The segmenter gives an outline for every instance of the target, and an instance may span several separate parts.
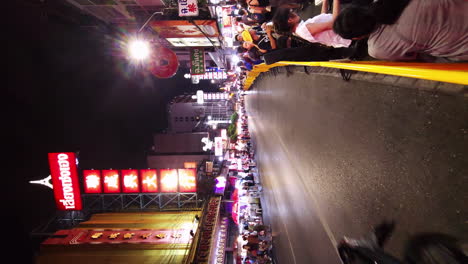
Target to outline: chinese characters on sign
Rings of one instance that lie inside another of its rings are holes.
[[[123,186],[123,192],[126,193],[138,193],[139,191],[139,185],[138,170],[131,169],[129,170],[122,170]]]
[[[83,170],[84,184],[84,189],[85,193],[101,193],[102,191],[101,176],[101,172],[98,170]]]
[[[221,264],[226,263],[224,262],[225,256],[225,252],[227,241],[226,242],[227,234],[228,221],[227,217],[223,217],[221,221],[219,229],[217,245],[216,252],[216,262],[212,262],[212,263]]]
[[[179,16],[198,16],[199,14],[198,6],[197,4],[197,0],[178,0],[179,12]]]
[[[166,169],[158,171],[155,169],[145,169],[139,170],[135,169],[117,170],[113,169],[101,170],[83,170],[83,182],[85,194],[95,194],[106,193],[110,194],[127,193],[156,193],[161,192],[165,193],[172,192],[178,192],[189,193],[196,192],[197,185],[196,180],[197,170],[193,168],[183,169]],[[196,163],[190,165],[196,168]]]
[[[146,170],[141,170],[141,180],[142,192],[158,192],[157,173],[155,169],[148,169]]]
[[[160,171],[161,190],[160,191],[165,193],[170,192],[177,192],[178,190],[178,174],[176,169],[165,169]]]
[[[118,170],[103,170],[102,172],[104,183],[104,192],[107,193],[119,193],[120,191],[120,183],[119,174]]]
[[[192,48],[190,52],[191,58],[191,75],[201,75],[205,73],[205,64],[204,49],[202,48]]]
[[[214,197],[209,200],[206,215],[205,213],[203,224],[201,228],[201,233],[200,237],[201,237],[198,247],[197,254],[197,259],[198,263],[208,263],[211,253],[211,248],[215,233],[215,225],[218,219],[219,212],[221,200],[221,197]]]
[[[196,192],[196,170],[194,169],[178,169],[179,181],[179,191],[182,192]]]

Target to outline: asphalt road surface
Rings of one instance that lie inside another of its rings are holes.
[[[370,232],[372,226],[384,219],[394,219],[397,223],[394,233],[385,249],[395,256],[401,257],[405,240],[417,232],[440,232],[464,239],[468,238],[468,111],[468,97],[419,90],[356,80],[345,82],[340,78],[313,74],[295,73],[291,75],[266,73],[263,77],[258,78],[245,98],[250,130],[253,136],[260,175],[264,190],[263,196],[264,220],[272,226],[274,234],[274,245],[277,262],[282,264],[311,263],[341,263],[335,249],[335,244],[345,236],[358,237]]]

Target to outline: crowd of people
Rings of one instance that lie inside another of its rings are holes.
[[[239,240],[242,263],[257,264],[263,264],[272,263],[272,237],[271,228],[263,222],[261,201],[260,196],[262,189],[260,182],[255,160],[255,152],[253,148],[248,125],[248,117],[245,111],[244,104],[244,99],[242,94],[239,99],[239,107],[238,112],[239,116],[237,125],[238,129],[238,139],[236,145],[236,152],[234,156],[236,162],[232,163],[230,173],[234,174],[237,178],[236,189],[234,196],[238,196],[233,199],[238,201],[238,212]]]
[[[345,59],[355,60],[372,59],[391,61],[456,62],[468,61],[468,1],[462,0],[323,0],[320,14],[312,17],[299,17],[298,12],[314,0],[281,1],[269,0],[237,0],[234,13],[236,17],[237,31],[235,38],[239,60],[237,65],[244,73],[252,70],[255,65],[262,63],[270,64],[279,61],[323,61]]]

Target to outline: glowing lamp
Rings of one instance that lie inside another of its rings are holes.
[[[134,40],[129,43],[129,54],[132,59],[139,60],[143,60],[148,58],[150,54],[150,50],[149,43],[145,41],[139,40]]]

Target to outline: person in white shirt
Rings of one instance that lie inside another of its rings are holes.
[[[336,48],[349,47],[352,41],[349,39],[345,39],[335,33],[332,29],[334,21],[339,14],[340,6],[340,0],[333,1],[333,7],[332,14],[326,13],[328,4],[328,0],[323,0],[321,14],[302,22],[300,17],[297,13],[290,9],[284,8],[279,8],[274,16],[273,21],[276,29],[282,32],[293,32],[302,38],[312,43],[318,43]]]
[[[334,31],[345,38],[358,39],[368,37],[368,54],[377,59],[396,61],[406,61],[417,60],[429,62],[453,62],[468,61],[468,0],[377,0],[370,8],[350,7],[343,10],[337,18],[333,27]]]

